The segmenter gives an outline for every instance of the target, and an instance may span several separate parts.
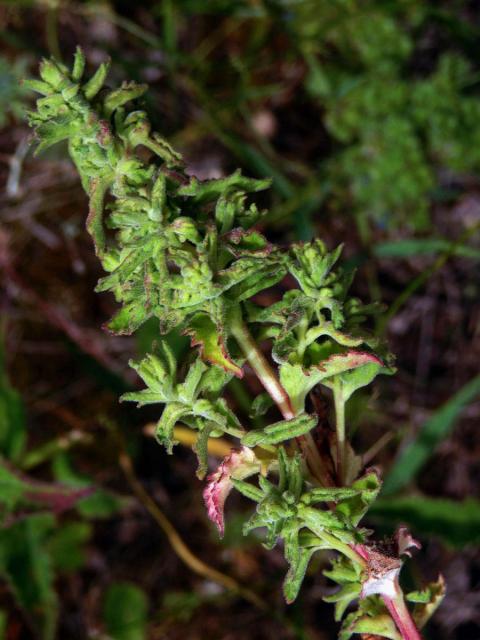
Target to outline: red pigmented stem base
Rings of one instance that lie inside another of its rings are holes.
[[[422,640],[403,598],[403,594],[399,586],[396,595],[392,598],[388,596],[381,596],[384,602],[401,635],[403,640]]]
[[[278,407],[284,419],[289,420],[293,419],[297,413],[292,405],[290,398],[278,379],[276,374],[252,337],[247,327],[242,320],[237,318],[231,325],[231,331],[243,352],[249,364],[266,390]],[[328,475],[325,471],[320,455],[311,434],[307,434],[296,439],[307,460],[308,465],[313,475],[322,486],[330,486]]]
[[[232,325],[231,329],[233,334],[244,354],[248,362],[263,385],[280,410],[284,419],[289,420],[293,419],[295,415],[290,399],[265,357],[254,340],[245,324],[240,320],[236,320]]]

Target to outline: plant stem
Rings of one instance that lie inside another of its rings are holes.
[[[296,439],[307,460],[308,467],[321,486],[330,487],[335,484],[326,469],[325,465],[321,457],[316,444],[311,434],[309,433]]]
[[[238,317],[232,322],[231,331],[256,375],[278,407],[283,417],[287,420],[293,419],[301,409],[294,408],[290,398],[278,379],[276,374],[257,345],[244,322]],[[328,476],[325,472],[324,465],[315,443],[310,433],[296,439],[307,460],[308,465],[313,475],[322,486],[330,486],[331,484],[328,480]]]
[[[421,640],[421,637],[405,603],[402,591],[397,583],[396,595],[392,598],[383,594],[382,598],[401,635],[403,640]]]
[[[222,459],[229,455],[232,449],[232,443],[223,438],[208,438],[208,454],[216,457]],[[198,437],[198,432],[182,425],[177,424],[174,428],[174,439],[179,442],[180,445],[190,448],[194,445]],[[157,430],[157,423],[148,423],[143,428],[143,434],[149,437],[154,437]]]
[[[346,440],[345,427],[345,402],[343,394],[342,384],[341,382],[337,382],[333,390],[335,410],[336,436],[337,438],[337,475],[341,485],[343,485],[345,481],[346,470],[345,467]]]
[[[286,420],[292,420],[295,416],[295,412],[292,406],[291,400],[268,362],[251,335],[246,325],[240,320],[235,319],[231,327],[233,336],[234,336],[248,361],[258,378],[278,407]]]
[[[180,559],[193,571],[206,579],[210,580],[239,595],[261,610],[265,610],[268,606],[259,596],[249,589],[241,585],[233,578],[211,567],[194,555],[178,533],[173,525],[160,509],[154,500],[146,491],[136,475],[131,459],[122,443],[119,455],[119,463],[134,493],[143,505],[166,535],[173,549]]]

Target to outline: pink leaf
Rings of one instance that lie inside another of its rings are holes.
[[[203,360],[222,368],[228,373],[232,373],[239,378],[243,378],[243,371],[231,358],[226,345],[226,337],[223,333],[223,328],[215,325],[209,316],[199,313],[190,319],[188,326],[183,333],[191,338],[191,347],[199,346],[200,350],[200,356]]]
[[[395,535],[395,539],[397,544],[398,552],[398,556],[405,555],[411,557],[411,552],[409,549],[415,548],[417,549],[421,549],[421,543],[415,540],[412,536],[406,527],[400,527],[397,531]]]
[[[330,376],[340,374],[350,370],[370,364],[376,364],[383,367],[383,363],[378,357],[371,353],[353,350],[349,350],[348,352],[339,354],[334,354],[330,356],[324,361],[315,366],[316,369],[323,371]]]
[[[207,510],[208,516],[213,523],[217,526],[220,536],[223,537],[224,531],[224,504],[233,486],[232,479],[236,479],[241,480],[260,471],[261,467],[261,463],[254,454],[253,450],[247,447],[243,447],[239,450],[234,450],[227,456],[224,459],[216,471],[207,478],[207,485],[203,493],[203,496]]]

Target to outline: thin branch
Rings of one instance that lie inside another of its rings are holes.
[[[171,522],[164,514],[153,499],[147,492],[135,473],[131,459],[122,445],[119,455],[119,463],[125,476],[135,495],[166,535],[173,549],[180,559],[195,573],[218,584],[242,597],[258,608],[264,610],[268,608],[266,603],[256,594],[248,588],[242,586],[233,578],[211,567],[195,556],[180,536]]]
[[[362,465],[367,466],[387,444],[391,441],[394,436],[393,432],[386,432],[374,443],[372,445],[367,451],[362,454]]]
[[[381,596],[386,606],[400,633],[403,640],[422,640],[420,635],[410,614],[404,600],[403,593],[398,585],[396,596],[392,598],[386,596]]]
[[[278,379],[275,373],[256,343],[245,324],[241,321],[236,321],[232,323],[232,333],[239,345],[248,361],[258,378],[278,407],[283,416],[287,420],[291,420],[296,416],[290,398]]]
[[[287,393],[279,381],[277,376],[253,338],[244,322],[236,319],[232,324],[232,333],[256,375],[278,407],[283,416],[287,420],[293,419],[297,414]],[[318,451],[317,447],[310,433],[295,439],[306,458],[310,471],[320,484],[324,486],[329,486],[328,475],[325,470],[325,466]]]
[[[338,381],[334,386],[333,390],[335,410],[336,444],[337,451],[336,460],[336,466],[337,476],[341,485],[344,484],[346,472],[346,441],[345,418],[345,401],[342,388],[342,382]]]
[[[231,453],[232,448],[232,444],[223,438],[209,438],[207,446],[209,454],[221,459],[222,459]],[[191,448],[195,443],[198,436],[198,432],[186,427],[178,425],[174,427],[174,440],[178,440],[181,445]],[[143,427],[143,432],[146,436],[155,437],[157,429],[157,423],[149,423]]]

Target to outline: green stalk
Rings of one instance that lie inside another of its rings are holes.
[[[247,327],[240,318],[236,318],[231,325],[231,330],[233,335],[243,352],[248,362],[263,385],[280,410],[283,417],[287,420],[293,419],[296,415],[289,397],[273,370],[251,335]]]
[[[238,343],[248,362],[264,387],[276,404],[285,419],[290,420],[300,413],[302,407],[294,407],[290,398],[278,379],[274,371],[259,348],[239,314],[231,322],[231,332]],[[328,476],[325,472],[323,463],[315,443],[310,433],[296,439],[306,458],[308,466],[313,475],[322,486],[331,486]]]
[[[345,418],[345,403],[341,381],[336,383],[333,389],[335,412],[335,419],[337,443],[337,458],[336,463],[337,475],[342,486],[344,484],[346,475],[346,441]]]

